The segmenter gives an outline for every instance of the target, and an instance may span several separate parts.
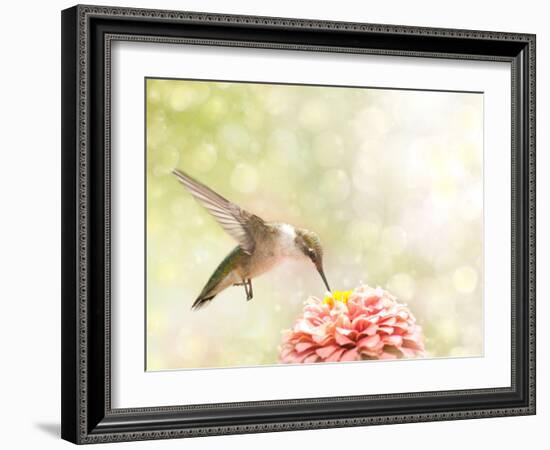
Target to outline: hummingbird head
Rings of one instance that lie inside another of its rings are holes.
[[[323,269],[323,251],[320,240],[317,234],[311,231],[304,229],[296,229],[296,245],[303,254],[313,262],[323,281],[328,290],[331,291]]]

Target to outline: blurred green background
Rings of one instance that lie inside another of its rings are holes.
[[[147,79],[146,85],[147,115],[147,370],[276,364],[282,329],[291,327],[308,295],[324,296],[322,281],[311,264],[288,263],[253,281],[254,299],[246,303],[243,287],[234,287],[222,292],[207,308],[192,312],[190,306],[217,265],[236,244],[177,181],[170,171],[178,167],[229,199],[266,220],[284,221],[319,233],[325,250],[325,271],[333,290],[351,290],[362,282],[387,289],[409,306],[425,333],[428,357],[481,356],[483,347],[482,318],[483,94],[416,91]]]

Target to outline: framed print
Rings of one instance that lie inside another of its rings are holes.
[[[535,414],[535,35],[89,6],[76,6],[62,12],[62,278],[62,437],[76,443],[89,443]]]

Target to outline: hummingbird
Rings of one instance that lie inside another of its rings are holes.
[[[319,237],[314,232],[282,222],[269,222],[251,213],[246,211],[180,170],[174,168],[173,173],[177,179],[213,217],[229,235],[239,243],[219,264],[192,305],[192,309],[196,310],[206,305],[219,293],[232,286],[244,286],[247,302],[253,298],[252,280],[274,268],[287,259],[311,261],[320,275],[327,289],[331,291],[323,269],[323,251]]]

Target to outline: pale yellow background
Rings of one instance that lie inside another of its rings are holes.
[[[190,306],[219,262],[236,244],[169,172],[174,168],[182,169],[232,201],[267,220],[285,221],[318,232],[325,248],[325,271],[333,289],[351,289],[361,282],[384,287],[407,303],[424,329],[428,357],[481,355],[483,346],[482,307],[483,94],[210,82],[148,79],[146,85],[147,109],[147,370],[275,364],[282,331],[293,324],[307,295],[324,296],[323,282],[310,264],[289,263],[253,281],[254,299],[246,303],[243,287],[228,288],[203,310],[191,311]]]

